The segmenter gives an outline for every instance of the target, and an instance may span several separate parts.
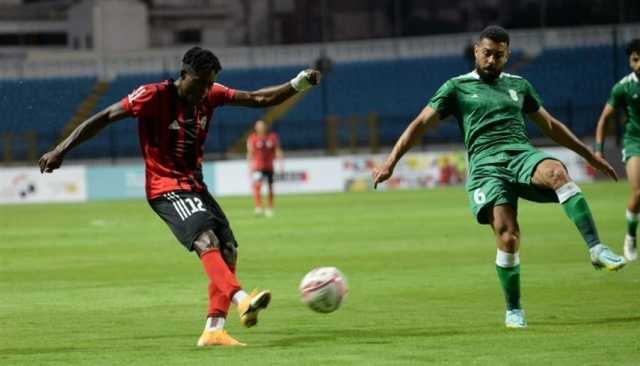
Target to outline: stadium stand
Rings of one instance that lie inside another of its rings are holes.
[[[427,99],[448,78],[468,71],[467,61],[461,56],[436,56],[432,57],[335,63],[320,88],[315,88],[285,115],[274,123],[273,128],[280,134],[284,150],[304,150],[323,149],[327,142],[325,116],[337,116],[341,122],[338,131],[338,145],[349,146],[354,130],[358,146],[366,146],[368,135],[367,117],[374,112],[378,117],[379,142],[383,146],[391,145],[409,121],[427,103]],[[518,61],[523,55],[515,53],[510,63],[518,65],[518,70],[510,71],[530,80],[544,99],[546,107],[567,124],[580,136],[592,135],[596,119],[613,83],[627,72],[626,57],[620,49],[615,64],[612,46],[548,48],[530,60]],[[96,81],[93,77],[13,81],[0,81],[0,91],[6,115],[0,133],[20,134],[28,130],[36,130],[39,154],[56,141],[62,128]],[[101,134],[72,152],[75,158],[122,157],[139,155],[136,126],[132,119],[112,125]],[[206,149],[208,153],[224,154],[231,145],[238,141],[265,111],[245,108],[224,108],[216,110]],[[218,82],[240,89],[250,90],[288,80],[305,65],[223,70]],[[105,93],[96,105],[96,111],[121,98],[139,85],[175,76],[164,73],[146,74],[122,75],[111,81]],[[424,138],[429,142],[443,142],[460,141],[460,135],[454,121],[441,124]],[[24,157],[24,148],[14,143],[14,158]],[[529,130],[533,137],[541,136],[539,131],[534,126]]]
[[[54,78],[30,80],[0,80],[0,103],[3,113],[3,121],[0,125],[0,135],[6,136],[10,133],[14,136],[12,146],[12,157],[17,160],[26,158],[26,148],[22,137],[31,131],[36,133],[37,148],[39,152],[43,152],[50,148],[57,140],[64,125],[74,113],[77,107],[90,92],[97,79],[89,77],[76,77],[72,78]]]

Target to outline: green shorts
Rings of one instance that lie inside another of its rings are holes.
[[[625,140],[623,143],[622,156],[622,160],[626,165],[626,163],[631,157],[636,156],[640,156],[640,141],[633,141]]]
[[[522,151],[506,151],[471,163],[469,176],[465,184],[472,212],[480,224],[489,224],[489,210],[494,206],[508,204],[517,209],[518,198],[523,198],[530,201],[539,202],[559,202],[554,190],[535,187],[531,182],[532,175],[540,162],[547,159],[558,160],[550,155],[534,148]]]

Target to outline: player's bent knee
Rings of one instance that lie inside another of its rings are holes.
[[[237,262],[237,247],[236,243],[232,242],[227,242],[222,246],[221,251],[223,259],[228,266],[231,267],[235,267],[235,266]]]
[[[545,166],[545,170],[543,174],[545,178],[546,182],[551,188],[556,189],[570,181],[569,175],[565,168],[560,162],[552,160],[548,160],[548,162]]]
[[[220,249],[220,242],[216,235],[214,234],[212,230],[207,230],[199,235],[197,239],[193,242],[193,248],[199,256],[208,251],[216,249]]]
[[[554,186],[558,187],[563,185],[569,182],[571,180],[570,179],[566,170],[562,165],[558,163],[557,166],[554,167],[552,171],[552,177]]]
[[[498,239],[500,248],[501,249],[507,252],[513,253],[518,250],[519,244],[519,234],[515,232],[506,232],[499,235]]]
[[[517,225],[504,223],[496,227],[495,233],[499,249],[508,252],[512,253],[518,250],[519,244],[519,238],[520,234]]]

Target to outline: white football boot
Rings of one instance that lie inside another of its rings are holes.
[[[506,310],[505,325],[508,328],[527,328],[527,323],[525,317],[524,310],[519,309]]]

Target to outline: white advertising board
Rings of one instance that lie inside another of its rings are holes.
[[[384,183],[377,188],[383,190],[428,188],[447,185],[455,185],[464,182],[466,171],[466,163],[464,151],[449,151],[442,152],[408,153],[397,163],[392,177]],[[386,155],[355,155],[353,156],[343,157],[344,191],[360,191],[372,189],[372,174],[373,168],[381,166],[387,157]]]
[[[343,191],[342,158],[331,158],[289,158],[284,161],[284,170],[279,169],[279,162],[276,162],[274,190],[279,194],[294,193],[323,192],[332,192]],[[247,195],[251,193],[251,183],[248,164],[246,160],[215,162],[213,192],[216,196],[232,195]]]
[[[84,166],[68,166],[63,167],[51,174],[41,174],[38,168],[0,168],[0,203],[7,203],[11,204],[22,203],[49,202],[81,202],[87,200],[86,179],[86,171]]]

